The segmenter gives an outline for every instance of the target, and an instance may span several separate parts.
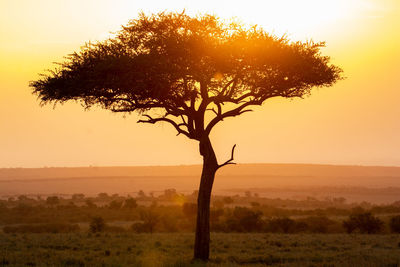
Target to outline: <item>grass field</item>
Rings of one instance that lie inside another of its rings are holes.
[[[185,234],[141,234],[125,233],[117,234],[105,233],[99,234],[76,233],[72,234],[0,234],[0,266],[169,266],[173,267],[194,266],[340,266],[400,266],[400,235],[358,235],[334,234],[212,234],[211,245],[211,260],[207,265],[191,262],[194,235],[189,233]]]

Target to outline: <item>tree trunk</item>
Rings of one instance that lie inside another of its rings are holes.
[[[216,157],[209,138],[208,136],[200,139],[200,153],[203,157],[203,166],[199,190],[198,197],[196,230],[194,252],[194,259],[199,259],[205,261],[209,259],[210,230],[210,201],[212,188],[214,180],[215,174],[218,168],[218,165]]]

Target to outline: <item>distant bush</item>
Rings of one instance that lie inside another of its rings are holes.
[[[301,222],[303,222],[306,224],[308,233],[309,232],[316,233],[326,233],[330,232],[330,227],[335,224],[337,224],[335,221],[331,220],[325,216],[311,216],[301,220]]]
[[[350,215],[348,219],[343,222],[343,226],[349,234],[357,230],[361,233],[365,233],[370,234],[378,233],[382,230],[384,222],[378,218],[374,216],[369,212],[364,212],[360,213],[354,213]]]
[[[59,204],[60,203],[60,199],[56,196],[49,196],[48,198],[47,196],[46,203],[47,204],[51,206],[54,206]]]
[[[166,232],[178,232],[179,230],[179,219],[173,214],[163,214],[165,215],[161,216],[160,221],[161,231]]]
[[[156,212],[151,209],[149,210],[143,210],[140,214],[140,218],[142,222],[134,223],[131,227],[132,230],[139,233],[145,232],[143,233],[153,233],[155,229],[155,227],[159,222],[159,216]]]
[[[6,233],[64,233],[77,232],[81,229],[80,228],[77,224],[55,223],[51,223],[47,224],[30,224],[14,226],[6,226],[3,228],[3,232]]]
[[[275,218],[268,220],[265,229],[266,232],[283,233],[292,233],[297,232],[296,227],[297,229],[296,222],[296,221],[287,217],[283,217],[281,218]]]
[[[324,216],[311,216],[296,220],[286,217],[280,217],[267,220],[265,226],[264,231],[268,232],[277,233],[299,233],[303,232],[316,233],[323,233],[338,232],[342,229],[339,223],[328,218]]]
[[[71,198],[71,199],[76,201],[77,200],[83,200],[85,197],[85,195],[81,193],[75,193],[77,194],[73,194]]]
[[[115,210],[121,209],[123,203],[122,201],[114,200],[109,203],[109,208]]]
[[[245,207],[235,207],[233,211],[227,215],[226,220],[226,227],[225,231],[230,232],[230,231],[237,232],[258,232],[262,230],[264,223],[262,219],[262,212],[253,210]]]
[[[396,215],[398,216],[395,216],[390,219],[390,223],[389,223],[391,231],[394,233],[400,233],[400,215]]]
[[[93,208],[97,208],[97,205],[90,199],[86,199],[85,203],[87,207],[93,209]]]
[[[189,219],[195,218],[195,217],[197,213],[197,204],[195,203],[191,203],[185,202],[182,207],[182,211],[185,217]]]
[[[228,196],[226,197],[224,197],[223,200],[224,203],[230,205],[228,204],[232,204],[234,201],[232,197]]]
[[[131,209],[137,208],[138,204],[137,206],[137,202],[136,199],[132,198],[127,198],[124,203],[124,208]]]
[[[99,232],[105,231],[104,230],[106,226],[105,222],[103,218],[98,216],[99,217],[93,217],[90,222],[90,232],[94,233]]]

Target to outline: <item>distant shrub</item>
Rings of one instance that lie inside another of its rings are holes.
[[[221,199],[217,199],[212,202],[212,206],[216,209],[223,209],[225,204],[223,200]]]
[[[89,208],[97,208],[97,205],[93,203],[94,202],[90,199],[87,199],[85,202],[86,206]]]
[[[12,209],[15,210],[16,214],[24,216],[27,216],[32,215],[33,211],[33,210],[32,206],[24,203],[20,203]]]
[[[124,208],[131,209],[137,208],[138,205],[137,204],[136,199],[132,198],[127,198],[124,203]]]
[[[228,196],[226,197],[224,197],[223,200],[225,204],[232,204],[234,201],[232,197]]]
[[[180,229],[178,229],[179,219],[173,214],[164,214],[160,219],[161,230],[165,232],[176,232]]]
[[[104,231],[104,230],[106,226],[104,219],[101,217],[93,217],[90,222],[90,232],[95,233]]]
[[[222,209],[211,209],[210,212],[210,222],[211,224],[216,223],[218,222],[221,216],[223,216],[224,212],[224,210]]]
[[[343,226],[346,230],[349,233],[353,233],[352,232],[357,230],[361,233],[373,234],[381,231],[383,227],[383,221],[378,218],[374,216],[369,212],[363,212],[361,213],[354,213],[350,215],[348,219],[343,222]]]
[[[142,222],[134,223],[131,227],[132,230],[139,233],[153,233],[155,229],[155,227],[159,222],[159,215],[154,211],[150,209],[151,210],[144,210],[140,213],[140,217]]]
[[[181,196],[177,193],[176,189],[172,188],[170,189],[168,189],[164,190],[164,194],[158,197],[160,198],[160,199],[168,201],[173,201],[180,198],[178,197]]]
[[[400,233],[400,215],[396,215],[398,216],[395,216],[390,219],[390,223],[389,223],[391,231],[394,233]]]
[[[48,198],[47,196],[46,203],[47,204],[51,206],[54,206],[59,204],[60,203],[60,199],[56,196],[49,196]]]
[[[191,219],[195,217],[197,213],[197,204],[195,203],[186,203],[188,202],[184,203],[182,207],[182,211],[185,217],[189,219]]]
[[[277,233],[275,232],[286,233],[292,233],[296,232],[296,223],[294,220],[287,217],[283,217],[281,218],[275,218],[271,219],[267,222],[265,230],[268,232],[272,232]]]
[[[3,228],[3,232],[6,233],[64,233],[77,232],[81,229],[80,228],[77,224],[55,223],[51,223],[47,224],[29,224],[14,226],[6,226]]]
[[[123,203],[122,201],[114,200],[109,203],[109,207],[110,209],[117,210],[121,208]]]
[[[345,220],[342,224],[347,233],[349,233],[349,234],[353,232],[357,229],[356,223],[353,219],[352,221],[349,217],[349,219]]]
[[[308,232],[317,233],[328,233],[330,228],[330,226],[335,224],[335,221],[331,220],[325,216],[311,216],[301,220],[301,222],[305,222],[306,226]]]
[[[97,198],[102,199],[104,200],[109,198],[109,195],[107,193],[101,192],[103,193],[99,193],[97,196]]]
[[[227,215],[226,224],[226,231],[231,232],[229,231],[240,232],[258,232],[262,230],[264,223],[261,218],[263,214],[259,211],[255,211],[251,209],[244,207],[235,207],[232,213]]]
[[[146,230],[144,226],[143,222],[136,222],[131,225],[131,230],[135,232],[136,233],[142,233],[147,232],[144,230]]]
[[[83,200],[85,197],[85,195],[81,193],[76,193],[72,195],[71,199],[76,201],[77,200]]]

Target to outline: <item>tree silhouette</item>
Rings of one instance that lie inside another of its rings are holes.
[[[230,159],[222,163],[218,163],[209,137],[213,128],[224,119],[237,116],[250,111],[252,106],[262,105],[267,99],[274,97],[302,97],[309,94],[312,87],[332,86],[341,76],[341,69],[329,63],[329,57],[321,56],[320,49],[325,43],[303,42],[291,42],[285,37],[274,37],[255,25],[249,28],[236,23],[223,24],[216,16],[206,15],[191,17],[183,13],[163,13],[148,16],[141,13],[137,19],[132,20],[111,38],[105,41],[85,44],[80,51],[67,56],[65,62],[60,64],[58,68],[29,84],[42,103],[61,103],[71,100],[80,102],[87,108],[98,105],[113,112],[131,113],[136,111],[144,116],[138,123],[152,123],[165,122],[170,124],[176,129],[177,133],[199,142],[199,149],[203,159],[203,166],[198,198],[198,208],[194,257],[205,260],[209,259],[209,224],[211,192],[216,171],[227,164],[233,164],[235,144],[232,149]]]

